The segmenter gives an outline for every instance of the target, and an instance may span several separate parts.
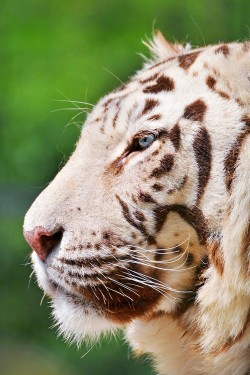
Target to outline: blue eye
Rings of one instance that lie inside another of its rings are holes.
[[[140,138],[138,138],[138,145],[140,149],[144,149],[150,146],[155,140],[155,135],[151,133],[151,134],[146,135]]]

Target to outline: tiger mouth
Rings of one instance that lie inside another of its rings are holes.
[[[128,323],[134,319],[150,313],[149,312],[157,305],[160,298],[161,298],[161,294],[148,286],[144,286],[133,290],[127,290],[124,285],[123,289],[112,283],[108,283],[105,285],[99,285],[94,288],[90,286],[81,287],[74,285],[70,291],[67,290],[53,281],[50,281],[52,284],[55,291],[62,294],[73,304],[80,306],[89,306],[106,318],[116,323],[123,324]]]
[[[117,323],[125,323],[149,313],[155,307],[162,296],[160,291],[152,287],[152,282],[146,282],[147,276],[137,264],[130,263],[130,258],[127,254],[123,254],[117,259],[113,257],[109,257],[93,259],[72,259],[49,257],[47,263],[42,265],[42,269],[47,282],[49,293],[46,294],[53,300],[60,296],[66,300],[69,304],[69,308],[74,308],[74,305],[82,306],[84,307],[88,306],[99,314]],[[121,265],[118,260],[123,263]],[[46,293],[46,288],[43,287]]]

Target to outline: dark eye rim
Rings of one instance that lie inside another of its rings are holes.
[[[149,130],[139,132],[135,135],[122,154],[112,163],[118,171],[124,166],[130,157],[130,156],[133,157],[133,154],[137,154],[142,152],[145,150],[149,149],[156,140],[160,140],[161,138],[165,138],[169,137],[169,133],[166,129],[162,128],[161,129],[153,130],[149,131]],[[154,137],[154,141],[152,142],[146,147],[141,148],[138,144],[138,139],[152,134]]]
[[[139,133],[134,137],[131,146],[129,154],[130,153],[138,151],[140,152],[145,150],[149,148],[155,141],[157,139],[157,135],[155,132],[151,131],[146,131]],[[145,138],[151,135],[152,135],[153,135],[154,138],[152,142],[148,145],[144,147],[143,147],[139,144],[139,140],[143,139],[141,138]]]

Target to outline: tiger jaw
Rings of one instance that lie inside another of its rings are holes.
[[[73,295],[68,294],[60,290],[58,290],[52,301],[53,312],[52,315],[55,320],[55,324],[58,328],[59,334],[63,335],[66,340],[74,341],[79,345],[85,338],[98,339],[101,333],[111,331],[115,331],[119,326],[106,318],[102,311],[88,301],[87,302],[83,299]]]
[[[37,276],[38,284],[53,301],[53,306],[58,309],[64,298],[69,311],[73,309],[75,305],[82,308],[85,315],[88,309],[88,314],[94,313],[103,319],[107,319],[115,324],[123,325],[129,323],[135,318],[147,316],[156,310],[162,298],[163,292],[154,288],[154,284],[152,276],[155,272],[150,276],[149,272],[145,275],[139,271],[141,267],[129,267],[129,256],[120,257],[119,261],[127,260],[127,267],[118,266],[117,268],[113,267],[112,271],[104,273],[100,270],[96,270],[96,272],[91,274],[88,269],[83,269],[81,273],[77,272],[72,268],[73,260],[68,259],[64,259],[64,264],[61,264],[66,270],[62,272],[61,268],[54,265],[60,263],[55,259],[60,250],[59,245],[44,263],[43,263],[33,251],[32,255],[33,267]],[[77,281],[68,282],[67,275],[71,278],[77,277]],[[67,262],[71,267],[67,270]],[[81,263],[88,262],[85,258]],[[59,310],[55,316],[60,316]],[[61,302],[58,306],[58,298]],[[137,286],[134,282],[137,281]],[[149,285],[146,284],[149,280]]]
[[[67,340],[74,341],[79,344],[87,337],[91,339],[97,339],[101,333],[119,328],[116,324],[108,320],[98,306],[83,298],[83,296],[79,296],[73,293],[51,280],[48,275],[45,264],[40,260],[33,251],[32,257],[33,267],[35,271],[38,283],[41,289],[51,298],[52,302],[51,304],[53,309],[52,315],[55,321],[55,324],[58,328],[58,332]]]

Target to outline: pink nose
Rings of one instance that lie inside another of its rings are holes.
[[[39,226],[37,227],[31,231],[24,231],[24,236],[29,245],[37,254],[39,258],[44,262],[53,249],[60,241],[62,237],[62,230],[53,231],[49,231],[44,228],[45,227]]]

